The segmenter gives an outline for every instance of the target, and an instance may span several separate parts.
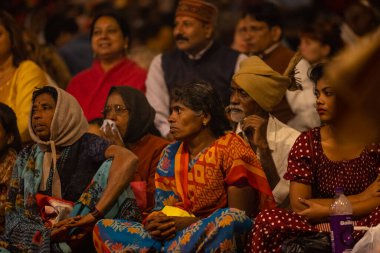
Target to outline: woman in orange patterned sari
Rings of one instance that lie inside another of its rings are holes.
[[[229,126],[220,100],[215,90],[208,84],[196,82],[173,89],[169,121],[171,128],[171,133],[177,141],[167,146],[162,153],[155,177],[156,190],[155,195],[155,209],[145,220],[143,224],[120,220],[101,220],[96,226],[94,232],[94,243],[98,252],[134,251],[141,252],[153,251],[176,252],[204,252],[219,251],[238,252],[242,249],[245,235],[252,225],[250,217],[255,215],[260,209],[274,206],[273,197],[265,175],[253,151],[240,137],[233,133],[225,133]]]

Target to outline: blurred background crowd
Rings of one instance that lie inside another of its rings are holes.
[[[163,182],[171,182],[193,165],[202,164],[210,146],[224,147],[211,154],[224,154],[204,163],[217,171],[223,168],[227,173],[211,172],[205,179],[191,175],[189,180],[202,191],[194,193],[189,206],[185,198],[184,209],[197,216],[165,215],[182,219],[165,221],[170,225],[159,240],[169,242],[176,233],[197,222],[208,229],[208,220],[200,220],[214,212],[218,221],[219,211],[226,206],[243,210],[252,217],[265,207],[292,207],[292,221],[276,211],[258,214],[254,228],[248,216],[244,225],[252,233],[250,252],[263,252],[263,241],[279,252],[283,237],[277,231],[294,235],[295,228],[301,237],[305,231],[325,231],[306,222],[325,221],[336,186],[346,186],[346,195],[356,196],[353,209],[360,226],[372,226],[380,223],[379,130],[380,123],[379,110],[380,0],[279,0],[275,1],[237,0],[0,0],[0,116],[6,119],[0,124],[0,174],[7,175],[0,185],[0,234],[4,223],[4,204],[8,197],[23,199],[24,183],[14,183],[8,196],[7,190],[15,160],[30,156],[16,153],[32,141],[45,146],[39,157],[43,162],[20,162],[15,165],[14,175],[24,175],[22,170],[33,171],[27,166],[37,164],[44,175],[32,188],[55,197],[76,201],[104,159],[114,157],[113,165],[107,164],[105,178],[110,170],[110,187],[102,186],[103,195],[94,194],[90,212],[75,220],[65,219],[76,227],[89,227],[80,233],[91,235],[93,226],[111,206],[111,201],[130,183],[140,183],[145,200],[135,204],[137,221],[150,212],[156,195],[155,204],[172,207],[158,192],[170,199],[178,199]],[[79,248],[79,237],[69,235],[66,227],[61,238],[60,227],[47,231],[39,246],[33,243],[36,228],[22,221],[17,229],[4,232],[14,233],[11,244],[29,249],[58,246],[49,242],[67,242]],[[87,159],[97,161],[82,183],[76,184],[78,177],[65,168],[80,158],[77,167],[86,169]],[[99,248],[114,231],[107,231],[100,221],[95,229],[95,248]],[[174,171],[170,179],[160,179],[160,170],[167,172],[168,166]],[[268,227],[267,216],[277,218],[279,228]],[[63,172],[62,189],[69,191],[60,193],[60,182],[54,176]],[[204,238],[193,236],[189,245],[196,245]],[[134,163],[119,166],[120,156]],[[224,138],[241,146],[217,143]],[[195,189],[187,186],[188,179],[184,176],[184,191]],[[72,197],[70,192],[73,184],[80,186]],[[151,235],[158,234],[153,225],[148,231]],[[339,57],[338,52],[345,48],[351,50]],[[216,239],[215,248],[225,245]],[[226,236],[224,231],[210,234]],[[209,183],[226,181],[227,185]],[[49,193],[45,182],[53,187]],[[378,146],[367,146],[375,140]],[[203,197],[216,193],[215,198]],[[40,146],[28,146],[39,151]],[[134,237],[122,235],[123,240]],[[155,224],[155,217],[147,223]],[[70,148],[83,145],[83,149]],[[34,196],[32,191],[24,197]],[[168,159],[166,154],[176,154]],[[234,134],[224,132],[233,129]]]
[[[28,46],[33,55],[34,59],[51,77],[61,87],[65,88],[71,77],[91,65],[92,59],[89,30],[93,18],[99,13],[112,8],[126,18],[130,28],[131,39],[129,49],[130,58],[137,62],[140,66],[147,69],[154,56],[175,47],[173,37],[174,15],[178,0],[57,0],[8,0],[0,2],[0,8],[9,12],[24,28],[24,39],[28,42]],[[300,34],[304,26],[312,24],[318,20],[327,20],[340,26],[343,40],[353,40],[355,35],[361,36],[375,29],[379,22],[380,1],[376,0],[364,1],[345,0],[333,1],[302,0],[296,1],[278,0],[273,2],[280,7],[283,16],[284,28],[283,40],[290,48],[296,51],[300,41]],[[216,38],[225,44],[244,52],[244,46],[238,44],[239,22],[248,5],[263,2],[259,0],[212,0],[219,10]],[[49,61],[57,62],[55,52],[63,59],[65,66],[60,65],[59,71],[52,66]],[[344,24],[351,29],[347,33]]]

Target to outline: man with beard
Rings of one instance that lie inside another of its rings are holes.
[[[281,122],[270,113],[273,109],[281,100],[290,84],[290,78],[281,75],[272,69],[257,56],[253,56],[246,59],[240,64],[240,68],[233,77],[231,85],[231,93],[229,110],[231,120],[236,122],[236,132],[242,136],[248,142],[259,158],[272,190],[277,206],[284,207],[288,206],[289,181],[282,179],[287,169],[287,161],[289,152],[300,133]]]
[[[175,20],[174,36],[176,43],[176,49],[170,52],[164,53],[155,57],[150,66],[146,82],[146,95],[149,102],[156,111],[155,125],[160,131],[162,135],[167,137],[169,132],[169,124],[167,120],[169,113],[170,92],[175,85],[184,85],[191,82],[201,80],[209,82],[215,87],[222,99],[225,107],[229,102],[229,83],[239,64],[246,56],[235,51],[226,46],[214,41],[215,28],[217,16],[217,9],[213,4],[200,0],[180,0],[176,11]]]

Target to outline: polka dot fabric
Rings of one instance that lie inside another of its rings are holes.
[[[343,187],[345,195],[350,195],[357,194],[365,190],[376,178],[379,172],[380,160],[380,153],[379,146],[374,144],[363,150],[359,157],[351,160],[339,161],[332,161],[324,155],[321,142],[320,128],[315,128],[308,132],[302,133],[296,141],[289,154],[288,163],[288,168],[287,172],[284,176],[285,179],[302,183],[312,185],[312,191],[313,198],[333,198],[336,187]]]
[[[365,190],[376,178],[379,173],[380,161],[380,152],[379,145],[372,144],[363,150],[359,157],[351,160],[343,161],[332,161],[324,155],[321,143],[320,128],[314,128],[308,132],[302,133],[296,141],[289,155],[288,164],[288,170],[284,177],[286,179],[312,185],[312,194],[313,198],[333,198],[336,186],[343,187],[345,194],[350,195],[357,194]],[[256,217],[255,224],[248,239],[248,244],[246,252],[281,252],[281,245],[286,238],[301,235],[306,235],[318,231],[317,227],[310,224],[304,219],[296,213],[289,211],[280,209],[264,210]],[[380,207],[377,207],[373,212],[357,221],[357,225],[368,226],[380,224]],[[359,239],[364,233],[355,233],[355,238]]]

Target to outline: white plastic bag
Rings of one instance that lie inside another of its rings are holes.
[[[380,224],[375,227],[371,227],[365,234],[362,239],[357,242],[351,253],[379,253],[380,251]]]

